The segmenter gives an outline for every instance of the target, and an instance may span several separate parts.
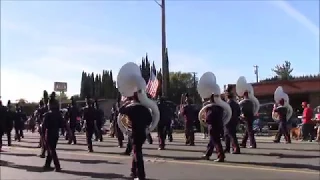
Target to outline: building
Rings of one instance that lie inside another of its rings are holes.
[[[273,99],[274,92],[278,86],[282,86],[285,92],[289,95],[290,103],[295,110],[301,109],[301,103],[305,101],[311,105],[311,107],[316,107],[320,105],[320,76],[305,78],[300,78],[289,80],[283,80],[265,81],[257,83],[252,83],[254,90],[255,95],[259,100],[261,104],[263,103],[274,102],[274,97]],[[235,84],[231,84],[227,85],[235,87]],[[235,92],[235,88],[233,88],[234,94]]]

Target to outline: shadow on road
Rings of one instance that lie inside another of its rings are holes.
[[[120,164],[122,163],[116,162],[112,162],[105,160],[92,160],[76,159],[70,159],[64,158],[60,158],[58,159],[62,161],[73,162],[77,162],[83,164],[110,164],[117,165],[115,164]]]
[[[240,153],[244,155],[263,156],[275,157],[282,158],[292,158],[297,159],[314,158],[320,158],[320,155],[316,156],[318,155],[311,155],[295,154],[289,154],[275,153],[271,153],[267,154],[259,153],[243,152]]]
[[[106,179],[119,179],[128,180],[132,180],[132,178],[131,177],[127,177],[123,175],[114,173],[107,173],[89,172],[78,171],[64,170],[62,168],[62,171],[58,173],[74,175],[79,176],[84,176],[93,178]],[[43,170],[43,167],[36,166],[32,166],[22,165],[12,163],[4,161],[0,161],[1,166],[5,166],[11,168],[12,168],[29,171],[30,172],[47,172]],[[155,179],[149,179],[152,180],[157,180]]]
[[[298,149],[294,148],[296,149],[290,148],[273,148],[275,147],[268,148],[264,147],[262,148],[258,147],[257,149],[270,150],[278,150],[283,151],[281,150],[288,151],[299,151],[314,152],[319,152],[319,149]]]
[[[263,162],[236,162],[228,161],[228,163],[230,163],[242,165],[250,165],[263,166],[274,167],[283,168],[300,169],[307,169],[312,170],[319,171],[320,167],[320,166],[311,165],[303,164],[285,163]]]
[[[36,154],[20,154],[16,153],[18,154],[12,153],[5,152],[5,153],[0,154],[3,155],[13,156],[22,157],[29,157],[36,156]]]
[[[165,151],[175,151],[190,152],[204,152],[205,150],[188,149],[182,149],[170,148],[170,146],[167,146],[165,149]],[[144,145],[143,149],[150,150],[158,150],[154,147],[145,147]]]
[[[39,149],[41,149],[36,146],[29,145],[19,144],[14,144],[12,145],[13,147],[26,148]]]

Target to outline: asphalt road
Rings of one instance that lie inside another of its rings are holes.
[[[168,143],[166,151],[158,151],[157,146],[156,137],[154,137],[154,145],[145,144],[143,148],[146,171],[148,179],[163,180],[217,180],[221,179],[228,180],[239,180],[243,179],[250,180],[269,180],[273,179],[278,180],[282,179],[299,180],[320,180],[320,145],[315,142],[299,142],[295,141],[291,144],[272,144],[272,138],[262,137],[257,137],[258,149],[241,149],[242,154],[238,155],[227,154],[226,163],[215,163],[212,161],[204,161],[199,158],[205,149],[208,140],[202,139],[200,135],[196,137],[196,146],[192,147],[184,145],[184,140],[182,134],[174,134],[174,142]],[[12,179],[76,179],[117,179],[121,180],[129,179],[131,160],[131,156],[123,156],[119,154],[125,150],[117,147],[116,139],[105,136],[105,142],[94,142],[94,153],[87,153],[84,135],[78,135],[78,145],[68,145],[63,138],[59,141],[58,150],[58,155],[61,161],[63,172],[42,172],[41,168],[44,164],[44,160],[36,156],[41,150],[36,148],[38,141],[38,134],[26,133],[25,137],[22,142],[13,142],[13,147],[8,147],[4,146],[4,152],[1,153],[1,180]],[[211,158],[214,159],[215,155]]]

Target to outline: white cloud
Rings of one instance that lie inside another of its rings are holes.
[[[271,3],[282,10],[289,16],[293,18],[302,25],[306,28],[313,34],[316,36],[317,43],[319,40],[319,27],[315,24],[309,19],[304,15],[298,11],[298,10],[293,7],[287,2],[283,0],[277,0],[275,1],[270,1],[270,3]]]

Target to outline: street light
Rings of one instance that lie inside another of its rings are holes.
[[[161,4],[156,0],[153,1],[158,4],[160,6],[161,10],[161,20],[162,44],[162,96],[167,96],[168,92],[169,71],[168,62],[166,56],[166,27],[165,4],[165,0],[161,0]]]

